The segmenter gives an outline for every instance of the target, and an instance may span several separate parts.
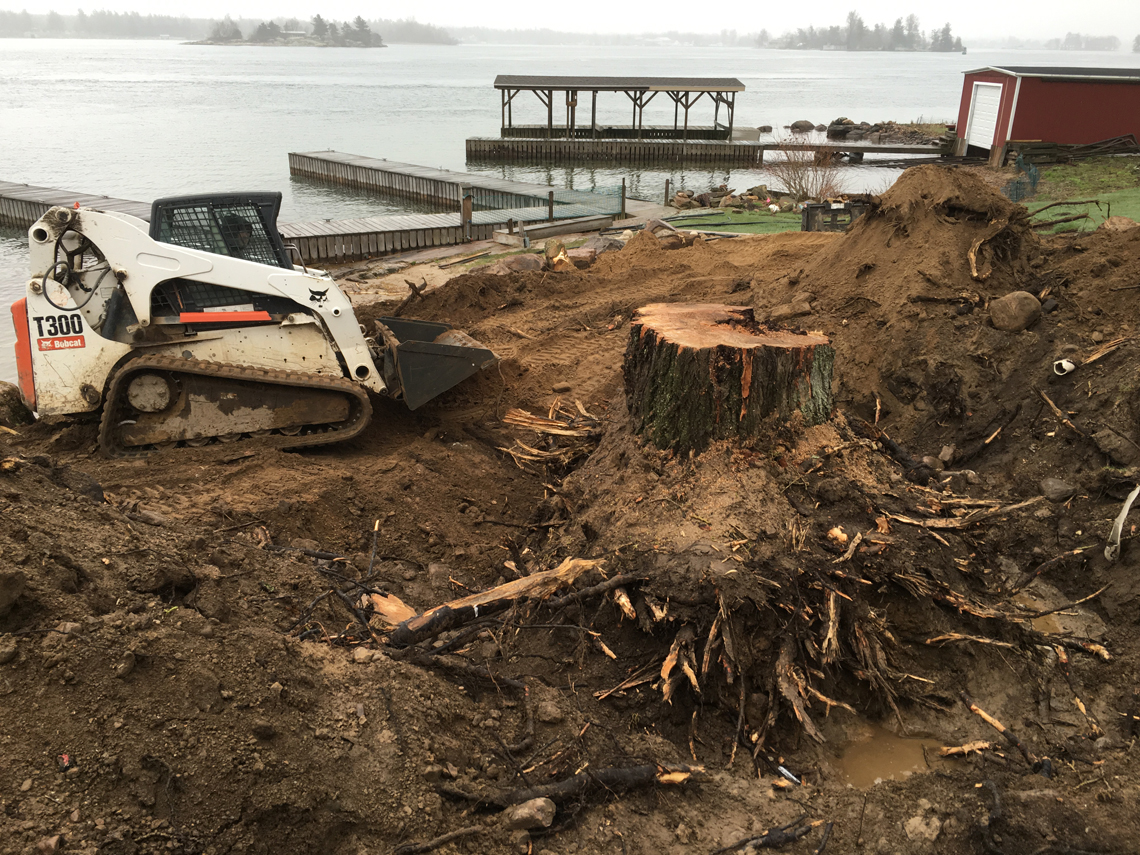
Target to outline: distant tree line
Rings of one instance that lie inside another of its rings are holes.
[[[1077,50],[1118,51],[1121,46],[1121,40],[1115,36],[1090,36],[1070,32],[1062,39],[1054,38],[1045,42],[1046,49],[1055,50]]]
[[[297,37],[311,38],[323,44],[337,46],[362,46],[366,47],[383,46],[383,41],[379,33],[373,32],[371,25],[359,15],[350,23],[327,20],[317,13],[307,24],[295,18],[284,19],[280,25],[276,20],[262,21],[252,28],[248,37],[244,37],[241,28],[228,15],[221,21],[212,22],[207,37],[207,41],[229,43],[243,41],[265,44]]]
[[[430,44],[453,45],[459,44],[459,40],[446,30],[434,25],[419,23],[413,19],[404,19],[396,20],[380,19],[372,23],[385,33],[389,42],[407,44]]]
[[[548,28],[518,29],[505,30],[486,27],[453,27],[448,31],[464,43],[519,44],[544,46],[555,45],[625,46],[674,43],[690,46],[752,46],[757,42],[758,34],[738,34],[736,30],[722,30],[718,33],[696,33],[672,30],[663,32],[631,33],[584,33],[556,31]]]
[[[112,12],[97,10],[89,13],[79,10],[75,15],[64,16],[52,11],[45,14],[32,15],[25,10],[20,12],[0,11],[0,37],[24,37],[30,35],[41,35],[51,37],[71,36],[110,38],[155,38],[166,36],[177,38],[201,38],[206,32],[207,24],[205,20],[154,14],[142,15],[136,12]]]
[[[208,40],[226,42],[245,40],[252,42],[270,42],[300,32],[322,44],[346,46],[383,44],[379,34],[384,33],[388,43],[456,45],[458,41],[445,30],[433,25],[422,24],[410,19],[394,20],[382,19],[367,21],[360,16],[350,23],[326,19],[317,13],[309,22],[302,23],[296,19],[286,19],[279,25],[275,21],[261,22],[245,39],[239,26],[228,15],[224,20],[211,22]]]
[[[75,15],[62,15],[53,11],[41,15],[25,12],[0,11],[0,38],[18,38],[30,36],[56,37],[127,38],[155,38],[166,37],[189,40],[207,39],[211,41],[268,43],[292,34],[301,33],[333,45],[383,44],[379,33],[385,34],[387,42],[458,45],[458,40],[442,28],[410,19],[366,21],[361,15],[351,22],[328,21],[318,14],[309,21],[281,17],[270,20],[234,20],[230,15],[221,20],[99,11],[87,13],[80,9]]]
[[[772,39],[764,30],[757,39],[758,46],[791,49],[825,49],[859,51],[915,51],[962,52],[963,46],[960,37],[953,36],[949,23],[924,35],[919,20],[915,14],[896,19],[893,25],[879,24],[868,26],[857,12],[851,10],[844,25],[821,28],[801,28]]]

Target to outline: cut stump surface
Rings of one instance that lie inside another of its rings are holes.
[[[752,308],[717,304],[653,304],[640,309],[633,320],[623,368],[627,402],[636,430],[660,448],[681,452],[702,451],[713,439],[745,439],[762,435],[772,417],[785,422],[798,413],[806,426],[826,422],[832,411],[831,383],[834,354],[826,335],[769,329],[755,321]]]

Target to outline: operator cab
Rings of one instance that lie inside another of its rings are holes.
[[[210,194],[161,198],[152,203],[150,222],[150,237],[156,241],[279,267],[292,271],[294,267],[276,225],[282,199],[281,192],[252,192],[248,193]]]

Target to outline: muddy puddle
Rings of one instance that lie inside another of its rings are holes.
[[[932,738],[920,738],[900,736],[877,724],[867,724],[852,742],[848,743],[835,763],[843,782],[859,788],[865,788],[885,780],[900,780],[916,773],[934,771],[948,762],[937,754],[942,743]]]
[[[1013,603],[1031,615],[1041,612],[1047,612],[1030,618],[1030,625],[1036,630],[1047,634],[1099,639],[1103,637],[1107,629],[1102,619],[1093,612],[1080,606],[1066,606],[1068,600],[1058,589],[1043,582],[1038,582],[1033,589],[1020,592],[1011,599]]]

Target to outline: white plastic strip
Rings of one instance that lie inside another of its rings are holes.
[[[1120,513],[1114,523],[1105,548],[1105,556],[1108,561],[1112,562],[1116,560],[1120,552],[1120,542],[1123,526],[1133,503],[1140,494],[1140,486],[1137,486],[1127,497]]]

